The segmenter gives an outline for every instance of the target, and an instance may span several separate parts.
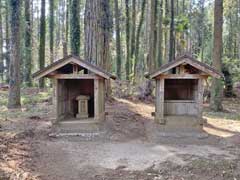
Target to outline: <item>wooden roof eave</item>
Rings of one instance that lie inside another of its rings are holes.
[[[161,66],[164,68],[159,68],[161,69],[151,74],[146,75],[145,77],[149,77],[151,79],[155,79],[162,74],[177,66],[179,66],[181,64],[185,63],[189,64],[194,67],[200,70],[208,75],[216,78],[220,78],[224,76],[220,73],[216,73],[218,72],[213,71],[211,67],[207,65],[204,66],[206,67],[204,67],[196,62],[193,61],[186,58],[180,60],[175,62],[170,62],[173,64],[169,64],[171,63]],[[166,68],[163,67],[166,66]]]
[[[37,80],[41,78],[46,77],[52,72],[62,67],[67,64],[72,63],[78,64],[78,65],[83,67],[83,68],[87,69],[92,72],[106,79],[111,79],[109,78],[115,79],[117,78],[113,75],[109,73],[107,73],[100,71],[92,65],[88,64],[77,58],[73,56],[70,56],[66,58],[59,62],[56,61],[55,66],[54,63],[51,65],[50,65],[43,70],[37,71],[37,72],[33,74],[33,78]]]

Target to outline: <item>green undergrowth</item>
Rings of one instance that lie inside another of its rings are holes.
[[[223,112],[215,112],[210,111],[202,113],[205,115],[203,116],[207,118],[218,119],[231,120],[235,120],[240,121],[240,113]]]
[[[47,113],[48,108],[52,103],[51,93],[51,89],[49,90],[44,91],[40,91],[36,88],[26,88],[21,90],[21,102],[22,108],[20,109],[12,110],[8,110],[7,106],[8,98],[8,92],[6,91],[0,91],[0,120],[7,120],[13,118],[25,117],[36,116],[40,115],[43,113]]]
[[[236,120],[240,121],[240,99],[234,98],[225,98],[223,102],[223,108],[224,110],[220,112],[215,112],[210,109],[211,108],[206,108],[204,111],[203,115],[207,118],[217,119],[232,120]]]

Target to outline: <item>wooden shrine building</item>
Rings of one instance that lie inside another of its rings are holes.
[[[155,117],[155,121],[161,124],[174,123],[169,121],[176,121],[176,123],[180,123],[179,121],[183,121],[190,117],[191,121],[195,119],[198,125],[203,123],[202,122],[203,96],[204,88],[204,81],[210,76],[216,78],[221,78],[222,74],[213,68],[206,64],[199,61],[188,55],[183,55],[175,60],[162,66],[156,71],[152,73],[147,75],[147,77],[156,81],[156,94],[155,113],[153,113]]]
[[[45,77],[53,79],[53,84],[55,92],[54,96],[55,100],[56,108],[56,120],[52,123],[56,123],[64,121],[72,121],[76,122],[77,120],[82,121],[90,121],[99,122],[105,120],[105,80],[114,79],[116,77],[102,69],[90,63],[75,56],[70,55],[62,59],[58,60],[41,70],[33,74],[33,78],[36,79],[44,78]]]

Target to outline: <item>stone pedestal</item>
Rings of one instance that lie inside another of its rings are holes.
[[[76,100],[78,101],[78,115],[77,113],[76,118],[82,119],[87,118],[89,117],[88,110],[88,100],[91,98],[88,96],[82,95],[78,95],[80,96],[77,96]]]

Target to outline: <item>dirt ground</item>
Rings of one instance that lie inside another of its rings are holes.
[[[201,179],[202,180],[212,179],[221,180],[229,179],[236,180],[240,179],[240,100],[234,99],[226,99],[224,102],[224,112],[215,113],[210,111],[206,104],[204,116],[207,120],[201,133],[197,132],[186,136],[157,136],[156,129],[151,114],[154,110],[154,103],[145,103],[134,100],[126,99],[115,99],[108,102],[106,106],[108,115],[106,122],[108,130],[102,138],[87,140],[77,137],[60,137],[56,138],[48,136],[51,131],[51,118],[53,118],[53,107],[51,100],[48,96],[43,95],[42,101],[27,102],[23,107],[22,111],[7,111],[4,105],[1,106],[0,119],[0,180],[9,179],[23,180],[28,179],[55,180],[159,180]],[[39,91],[29,93],[39,95]],[[205,136],[199,136],[199,134],[205,134]]]

